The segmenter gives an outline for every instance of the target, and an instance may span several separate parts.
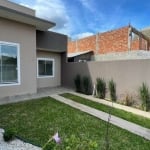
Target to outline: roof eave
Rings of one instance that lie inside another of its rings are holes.
[[[52,22],[39,18],[37,18],[37,17],[22,13],[15,10],[10,9],[2,6],[0,6],[0,17],[3,18],[15,21],[22,23],[24,23],[30,25],[35,26],[37,30],[47,31],[49,29],[55,26],[56,24]]]
[[[79,56],[90,53],[93,53],[93,50],[87,50],[89,51],[78,52],[72,53],[68,53],[67,56],[69,58],[71,58]]]
[[[63,53],[67,51],[65,50],[55,50],[57,49],[53,50],[55,49],[50,49],[37,47],[37,49],[36,47],[37,51],[43,51],[50,52],[59,53]]]

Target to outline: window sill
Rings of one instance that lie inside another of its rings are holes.
[[[54,78],[54,76],[39,76],[36,78]]]
[[[13,86],[20,85],[20,83],[8,83],[6,84],[0,84],[0,88],[1,87]]]

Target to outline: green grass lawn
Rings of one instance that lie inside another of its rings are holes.
[[[150,128],[150,119],[137,115],[134,114],[120,109],[114,108],[112,109],[111,110],[111,114],[119,117],[132,122],[140,125],[147,128]],[[101,104],[97,102],[92,101],[88,99],[86,99],[82,97],[72,94],[68,93],[65,93],[60,95],[64,97],[72,100],[86,105],[97,109],[105,112],[109,112],[110,108],[111,107],[103,104]]]
[[[49,97],[45,98],[18,103],[14,104],[2,105],[0,107],[0,128],[14,128],[19,136],[23,137],[31,142],[41,146],[46,142],[51,135],[58,131],[61,137],[62,141],[66,138],[73,134],[78,137],[82,137],[82,139],[89,139],[93,140],[97,142],[99,146],[98,150],[105,150],[104,145],[106,130],[106,122],[105,122],[87,114],[57,101]],[[149,150],[150,146],[150,141],[146,140],[143,138],[128,132],[128,131],[119,128],[115,126],[111,125],[109,132],[110,144],[111,150]],[[74,148],[71,149],[74,150]]]

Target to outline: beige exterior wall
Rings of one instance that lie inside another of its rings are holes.
[[[0,86],[0,98],[7,96],[21,95],[24,94],[31,93],[35,93],[37,89],[36,82],[37,84],[36,77],[36,32],[35,27],[30,26],[23,24],[15,22],[0,18],[0,41],[10,42],[15,43],[19,43],[20,45],[20,69],[21,85],[9,86]]]
[[[61,55],[59,53],[55,53],[43,51],[37,51],[37,58],[49,58],[54,59],[54,77],[38,78],[37,79],[37,88],[52,87],[60,86],[61,84]]]
[[[26,7],[13,3],[6,0],[0,0],[0,6],[3,6],[17,11],[30,15],[35,16],[35,11]]]
[[[140,60],[128,60],[108,61],[103,61],[80,63],[77,62],[73,63],[65,63],[65,58],[62,67],[62,86],[68,87],[71,88],[75,88],[74,83],[74,79],[77,74],[81,74],[81,77],[86,76],[90,77],[92,84],[96,83],[96,79],[99,77],[104,78],[108,86],[108,80],[109,82],[112,78],[116,83],[117,93],[118,99],[122,99],[123,98],[128,94],[132,94],[133,97],[136,97],[135,100],[139,99],[139,88],[142,84],[144,82],[150,87],[150,68],[149,70],[150,63],[150,59]]]

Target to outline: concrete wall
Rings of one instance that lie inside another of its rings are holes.
[[[85,75],[90,77],[93,85],[96,81],[96,78],[101,77],[108,81],[112,79],[116,82],[117,88],[117,92],[118,98],[122,98],[128,92],[133,94],[136,95],[138,94],[139,86],[141,86],[142,82],[146,82],[149,86],[150,88],[150,71],[149,67],[150,65],[150,61],[149,59],[145,60],[128,60],[108,61],[94,62],[76,63],[66,63],[65,57],[64,59],[63,57],[62,78],[62,85],[66,87],[73,88],[74,88],[74,79],[77,74],[80,74],[81,76],[85,76]]]
[[[3,97],[7,96],[20,95],[30,93],[35,93],[36,91],[36,47],[36,31],[34,27],[19,23],[15,22],[0,18],[0,41],[10,42],[19,43],[20,45],[20,59],[21,85],[11,86],[0,86],[0,98]]]
[[[61,84],[61,55],[59,53],[55,53],[43,51],[37,51],[37,58],[50,58],[54,59],[55,65],[54,63],[55,68],[54,77],[41,78],[37,78],[37,88],[52,87],[60,86]]]
[[[147,51],[140,49],[142,50],[136,50],[123,52],[111,53],[106,54],[92,55],[91,59],[95,61],[106,61],[115,60],[113,61],[118,60],[129,60],[134,59],[132,60],[137,59],[150,59],[150,52],[148,51]]]
[[[29,15],[35,16],[35,11],[31,9],[17,4],[9,1],[7,0],[0,0],[0,6],[4,6],[4,7],[12,9]]]

